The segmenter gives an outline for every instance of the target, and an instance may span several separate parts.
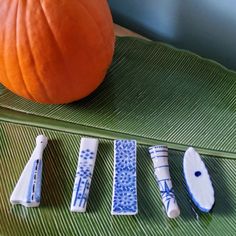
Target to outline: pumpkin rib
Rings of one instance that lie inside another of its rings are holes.
[[[80,2],[79,2],[82,7],[84,8],[87,13],[87,15],[91,18],[89,19],[93,19],[92,20],[95,24],[102,39],[104,46],[106,46],[105,43],[104,36],[99,29],[99,25],[98,24],[95,20],[91,15],[88,10],[87,7],[86,8],[84,4],[82,4],[81,0]]]
[[[59,52],[62,56],[63,61],[65,65],[66,70],[67,68],[67,73],[70,74],[65,62],[63,58],[64,58],[63,55],[62,51],[55,35],[51,27],[47,17],[46,11],[45,11],[41,2],[41,0],[39,0],[40,2],[41,7],[44,14],[44,16],[48,25],[49,28],[55,41],[57,45],[57,47],[59,50]],[[91,16],[89,13],[89,12],[86,7],[82,6],[84,5],[80,3],[82,2],[78,2],[78,4],[80,4],[85,10],[85,11],[89,17],[89,19],[90,17],[95,24],[97,29],[98,28],[99,28],[98,24],[95,21]],[[104,45],[106,46],[105,43],[104,39],[100,31],[98,29],[99,34],[100,34]]]
[[[27,45],[29,46],[29,50],[31,55],[32,61],[33,59],[33,65],[34,63],[35,67],[36,68],[32,67],[35,73],[34,73],[36,77],[38,82],[39,82],[40,86],[42,86],[42,90],[44,94],[48,101],[52,101],[46,90],[46,89],[37,71],[37,68],[35,59],[33,54],[31,42],[29,36],[28,30],[26,26],[26,10],[24,13],[24,18],[25,26],[26,36],[28,43]],[[27,9],[27,0],[26,3],[25,9]]]
[[[0,28],[0,33],[5,33],[0,38],[2,58],[1,62],[2,72],[1,71],[2,81],[6,86],[18,95],[40,103],[50,103],[55,104],[72,102],[82,98],[93,92],[103,81],[107,70],[112,60],[115,39],[112,24],[112,20],[108,5],[105,0],[90,2],[74,0],[69,1],[65,0],[38,0],[34,1],[26,0],[6,0],[5,4],[0,4],[3,14],[0,19],[3,24]],[[97,8],[97,4],[101,6],[101,10]]]
[[[108,46],[105,42],[104,36],[99,29],[99,25],[96,20],[92,17],[86,6],[80,1],[79,3],[85,11],[90,19],[93,21],[97,29],[97,30],[99,33],[103,43],[103,47],[105,48],[109,47]],[[100,86],[103,81],[99,81],[101,82],[95,87],[98,88]],[[106,52],[106,56],[108,57],[108,52],[107,50],[103,50]],[[112,59],[111,57],[110,63],[111,65]],[[114,49],[114,44],[113,46],[113,51]]]
[[[16,29],[15,36],[16,36],[15,40],[16,44],[16,54],[19,70],[22,81],[25,88],[25,90],[31,100],[35,100],[34,96],[31,94],[28,88],[24,79],[24,78],[21,67],[19,58],[18,47],[18,42],[17,44],[18,40],[18,15],[19,5],[19,1],[17,1],[16,12],[16,23],[15,27]]]
[[[80,4],[85,10],[90,18],[95,24],[101,37],[103,42],[104,48],[108,47],[108,46],[105,42],[104,35],[102,33],[99,29],[99,25],[96,20],[92,17],[87,8],[81,1],[79,2]],[[106,50],[105,49],[106,53],[106,56],[109,56],[109,52]],[[114,50],[114,42],[113,44],[113,52]],[[110,63],[110,65],[112,61],[112,57]]]
[[[2,60],[3,64],[3,65],[5,77],[7,80],[10,86],[9,85],[9,89],[13,90],[12,89],[12,85],[11,80],[10,80],[7,72],[5,60],[4,59]],[[3,47],[3,53],[2,51],[3,58],[5,58],[5,51],[6,53],[5,46],[6,42],[5,35],[6,29],[6,25],[4,24],[3,39],[3,45],[2,43]],[[9,16],[9,11],[7,11],[8,13],[5,20],[7,20],[7,19]]]
[[[9,89],[12,89],[12,84],[10,79],[9,78],[6,67],[5,60],[4,61],[5,55],[5,51],[6,53],[5,46],[6,42],[5,37],[5,31],[3,34],[3,51],[2,56],[3,54],[3,61],[2,59],[4,71],[5,77],[7,80],[10,86],[9,85]]]
[[[50,30],[57,47],[59,52],[61,56],[66,70],[68,75],[71,77],[71,73],[69,71],[67,67],[67,65],[64,59],[64,57],[56,36],[54,33],[53,29],[52,29],[48,20],[46,12],[42,5],[41,0],[39,0],[42,10],[44,14],[45,19]],[[103,46],[104,44],[106,48],[105,42],[101,33],[99,30],[98,25],[93,19],[86,8],[79,2],[78,3],[82,8],[89,18],[93,20],[91,21],[94,22],[94,23],[96,27],[95,27],[99,32],[101,39],[102,37]],[[85,94],[87,95],[82,96],[84,97],[88,96],[91,92],[89,92]],[[101,81],[96,87],[95,89],[103,82]],[[87,54],[91,54],[88,50],[87,53]]]
[[[63,63],[68,75],[70,76],[70,73],[68,69],[65,61],[64,58],[63,54],[57,39],[51,27],[47,17],[46,14],[46,13],[41,2],[41,0],[39,0],[40,6],[46,22],[53,38],[56,44],[58,51],[61,56],[61,58],[63,62]]]

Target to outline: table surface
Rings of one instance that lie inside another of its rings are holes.
[[[147,38],[143,36],[128,29],[119,25],[115,24],[114,23],[114,27],[115,35],[123,37],[121,36],[131,36],[140,38],[148,40]]]

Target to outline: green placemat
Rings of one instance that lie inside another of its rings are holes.
[[[0,235],[111,235],[197,235],[235,235],[236,215],[235,207],[236,201],[236,190],[234,181],[236,177],[236,160],[204,156],[203,157],[211,175],[215,189],[216,201],[215,207],[211,214],[202,214],[196,211],[189,200],[182,172],[182,162],[183,152],[169,150],[169,158],[172,178],[176,195],[181,211],[181,216],[175,220],[170,220],[164,215],[159,191],[153,174],[152,163],[148,153],[148,146],[138,144],[137,159],[138,200],[139,212],[137,216],[111,216],[113,153],[113,141],[106,139],[100,139],[97,159],[90,194],[87,211],[85,214],[72,213],[69,211],[81,135],[26,126],[0,122],[0,170],[1,174],[0,183]],[[20,206],[11,207],[9,200],[12,191],[18,179],[34,148],[36,136],[41,133],[45,134],[50,140],[44,154],[44,159],[42,193],[41,207],[28,209]]]
[[[175,49],[163,44],[131,38],[117,38],[116,50],[113,63],[104,82],[97,91],[82,101],[65,105],[43,105],[34,103],[18,97],[0,86],[0,235],[168,235],[235,235],[236,214],[235,210],[236,198],[235,177],[236,159],[236,74],[211,61],[203,59],[191,53]],[[131,138],[138,140],[138,183],[139,215],[131,217],[112,217],[110,213],[111,209],[113,161],[113,147],[112,140],[118,138]],[[183,150],[190,145],[197,147],[200,152],[211,155],[203,155],[212,178],[216,194],[216,205],[211,214],[201,214],[194,207],[188,198],[182,173],[182,162],[183,152],[175,150]],[[12,207],[8,199],[18,178],[33,150],[36,136],[41,132],[50,138],[44,157],[42,200],[41,208],[36,209],[26,209],[20,206]],[[86,214],[72,214],[69,209],[81,135],[100,137],[99,151]],[[161,206],[160,194],[153,175],[152,165],[147,149],[148,145],[159,144],[167,144],[170,148],[170,166],[176,194],[181,210],[181,217],[175,220],[166,219]]]
[[[0,97],[0,107],[11,109],[25,113],[67,122],[94,129],[94,134],[112,132],[113,136],[121,134],[129,135],[147,144],[159,141],[179,150],[183,150],[190,145],[197,147],[203,153],[209,153],[221,156],[236,158],[236,74],[211,61],[203,59],[191,53],[175,49],[161,43],[151,42],[133,38],[117,38],[116,50],[113,63],[104,82],[96,92],[82,101],[66,105],[40,105],[20,98],[5,90]],[[61,124],[61,129],[68,124]],[[71,131],[76,130],[74,127]]]

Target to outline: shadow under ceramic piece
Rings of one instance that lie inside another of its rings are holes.
[[[112,215],[134,215],[138,213],[137,196],[137,189],[136,166],[136,141],[132,140],[114,140],[114,167],[113,188],[112,211],[111,210]]]

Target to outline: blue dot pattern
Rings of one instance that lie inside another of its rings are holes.
[[[136,169],[136,141],[132,140],[117,140],[114,142],[115,154],[114,172],[113,189],[112,214],[127,214],[131,215],[137,213],[137,204]]]
[[[93,165],[95,157],[95,153],[94,153],[88,149],[84,150],[83,149],[80,153],[79,160],[79,164],[77,169],[74,187],[75,196],[74,200],[73,205],[76,206],[83,208],[86,207],[89,191],[90,186],[92,177]]]

